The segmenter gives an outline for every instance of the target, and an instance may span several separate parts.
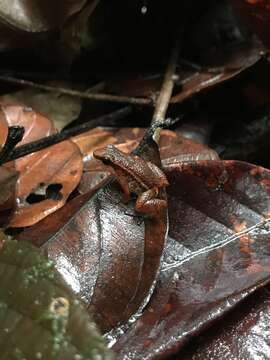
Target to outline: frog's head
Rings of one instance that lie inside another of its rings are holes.
[[[104,165],[112,165],[116,163],[117,163],[118,157],[122,155],[121,151],[120,151],[113,145],[108,145],[106,148],[98,149],[94,151],[93,156],[97,159],[102,161]]]

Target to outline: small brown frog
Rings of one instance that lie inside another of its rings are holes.
[[[124,201],[128,203],[131,194],[137,194],[137,199],[135,205],[135,210],[140,213],[147,214],[152,214],[158,212],[158,211],[167,207],[167,201],[163,199],[157,198],[161,189],[169,185],[166,177],[162,171],[157,166],[150,162],[146,161],[139,157],[123,153],[114,146],[109,144],[105,149],[96,150],[93,155],[97,159],[101,160],[105,165],[109,165],[113,170],[113,172],[124,193]]]

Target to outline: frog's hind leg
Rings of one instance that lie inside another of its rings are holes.
[[[135,210],[140,213],[145,214],[154,214],[167,207],[167,202],[166,200],[157,198],[158,194],[158,190],[157,188],[153,188],[146,191],[139,196],[135,204]]]

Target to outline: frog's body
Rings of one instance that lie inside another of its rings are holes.
[[[126,154],[122,152],[112,145],[108,145],[104,150],[98,150],[94,152],[94,156],[105,164],[111,166],[113,169],[116,177],[124,193],[124,200],[129,201],[131,194],[136,194],[137,198],[135,206],[135,211],[143,213],[153,213],[168,206],[166,200],[157,198],[161,189],[169,185],[165,175],[157,166],[150,162],[146,161],[139,157]]]

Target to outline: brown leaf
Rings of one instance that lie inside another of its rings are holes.
[[[108,331],[117,325],[125,322],[146,303],[153,290],[160,262],[167,230],[167,213],[164,209],[154,216],[144,218],[134,212],[134,200],[125,205],[122,200],[122,192],[117,183],[112,183],[97,192],[72,218],[65,227],[43,246],[49,256],[55,263],[57,268],[74,290],[86,303],[94,315],[95,320],[103,331]]]
[[[201,359],[205,360],[220,359],[224,358],[242,360],[268,359],[270,350],[269,343],[269,320],[270,302],[269,289],[266,287],[257,291],[251,296],[241,303],[219,323],[208,330],[208,332],[196,338],[195,342],[191,344],[182,352],[175,359],[192,360],[197,360]]]
[[[83,7],[87,0],[73,0],[69,1],[63,0],[59,0],[55,2],[49,2],[42,0],[0,0],[0,19],[4,22],[20,30],[31,32],[42,32],[61,26],[68,17],[77,12]]]
[[[233,78],[256,63],[261,59],[264,48],[261,43],[256,40],[254,40],[249,43],[241,44],[243,45],[237,44],[237,47],[226,49],[219,49],[216,54],[212,54],[211,58],[206,60],[206,64],[204,64],[201,70],[194,71],[190,70],[185,72],[179,73],[179,80],[182,84],[182,88],[180,92],[172,97],[171,103],[178,103],[183,101],[198,93],[209,89]],[[212,68],[218,68],[214,73],[207,71],[207,67]]]
[[[37,222],[56,210],[63,205],[70,194],[76,187],[80,180],[82,172],[82,161],[80,152],[76,145],[70,141],[66,141],[21,158],[15,161],[15,168],[20,174],[17,185],[17,206],[16,211],[11,219],[10,226],[15,227],[29,226]],[[25,136],[20,144],[24,144],[52,134],[56,131],[52,124],[48,119],[28,108],[17,105],[1,106],[2,113],[0,119],[0,129],[1,136],[5,137],[7,132],[7,126],[18,125],[25,127]]]
[[[112,343],[117,340],[114,349],[117,353],[117,359],[148,358],[146,359],[163,358],[178,351],[190,338],[229,310],[254,290],[270,280],[269,252],[270,234],[269,226],[270,194],[269,190],[270,171],[245,163],[230,161],[212,161],[183,165],[174,165],[167,169],[167,176],[171,185],[168,189],[170,226],[169,236],[165,251],[162,267],[154,293],[143,315],[127,329],[122,329],[125,334],[117,332],[109,337]]]
[[[233,78],[252,66],[258,62],[262,57],[262,55],[266,50],[262,44],[256,38],[247,42],[228,47],[224,46],[217,49],[201,59],[202,63],[192,64],[188,67],[180,68],[177,73],[178,79],[176,83],[176,88],[181,89],[171,98],[171,103],[177,103],[182,102],[203,91],[208,90]],[[162,77],[161,75],[150,76],[134,75],[132,74],[125,77],[121,76],[107,85],[107,90],[117,94],[141,97],[155,97],[159,90]]]

